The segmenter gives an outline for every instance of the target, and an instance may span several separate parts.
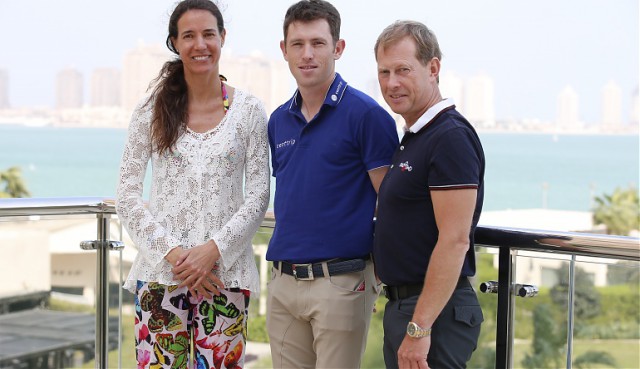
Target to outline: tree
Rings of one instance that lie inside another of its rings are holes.
[[[532,352],[526,354],[522,362],[522,366],[527,369],[540,368],[560,368],[566,359],[566,330],[554,320],[552,312],[549,306],[545,304],[541,304],[536,306],[533,312],[534,334],[532,341]],[[572,363],[577,368],[589,368],[595,365],[599,367],[603,365],[613,367],[617,367],[617,363],[614,357],[607,352],[590,350],[572,359]]]
[[[534,332],[532,343],[532,352],[526,354],[522,362],[522,366],[528,369],[541,368],[560,367],[565,341],[561,331],[558,327],[558,324],[554,321],[550,307],[544,303],[536,306],[533,312]]]
[[[573,365],[578,369],[585,368],[600,367],[604,365],[616,368],[617,362],[614,357],[610,354],[606,352],[602,351],[589,351],[578,357],[573,361]]]
[[[22,176],[21,169],[18,167],[12,167],[4,171],[0,171],[0,198],[15,198],[30,197],[31,195],[27,188]]]
[[[601,306],[600,295],[594,286],[591,275],[581,268],[575,267],[574,290],[574,310],[577,324],[600,314],[601,310]],[[553,302],[560,307],[568,307],[569,283],[569,265],[563,262],[563,265],[556,271],[559,283],[550,289],[550,294]]]
[[[638,189],[632,186],[627,189],[616,188],[612,195],[605,194],[601,197],[595,197],[596,206],[593,211],[593,218],[594,224],[605,224],[608,234],[623,235],[628,235],[630,231],[640,229],[640,207]]]
[[[612,285],[629,284],[633,286],[637,289],[640,282],[640,267],[639,269],[636,262],[623,260],[615,263],[607,268],[607,284]]]

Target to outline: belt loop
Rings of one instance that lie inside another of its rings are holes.
[[[323,272],[323,275],[330,278],[330,274],[328,268],[328,263],[326,262],[322,262],[321,264]]]
[[[279,261],[275,261],[273,262],[272,263],[272,268],[276,270],[276,276],[281,276],[283,272],[282,273],[283,267],[283,262]],[[277,267],[276,268],[276,263],[279,266]]]

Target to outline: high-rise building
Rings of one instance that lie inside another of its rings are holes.
[[[121,74],[119,70],[114,68],[101,68],[94,70],[91,80],[91,107],[121,107]]]
[[[365,83],[363,91],[365,93],[375,100],[378,101],[383,100],[383,97],[380,88],[379,82],[377,76],[377,70]]]
[[[464,82],[462,78],[454,72],[450,71],[446,71],[440,74],[439,85],[440,92],[443,98],[453,98],[457,110],[464,115],[466,114],[465,110],[464,101]]]
[[[610,81],[602,88],[602,122],[603,126],[611,128],[620,127],[622,123],[622,107],[621,96],[622,94],[621,89],[614,81]]]
[[[61,109],[66,109],[81,108],[83,104],[83,76],[76,68],[67,68],[58,72],[56,80],[56,108]]]
[[[276,108],[289,99],[293,91],[291,87],[292,81],[286,62],[279,60],[273,60],[268,58],[257,52],[255,52],[250,55],[240,56],[236,56],[229,53],[224,53],[221,58],[220,63],[220,73],[224,75],[228,80],[229,84],[251,93],[260,99],[263,103],[268,115]]]
[[[127,112],[133,110],[138,103],[144,96],[150,92],[148,89],[150,84],[158,75],[164,63],[170,59],[169,52],[159,44],[155,45],[149,45],[139,42],[138,46],[125,54],[122,73],[122,92],[121,96],[122,106]]]
[[[0,69],[0,109],[5,109],[10,107],[9,98],[9,78],[8,73],[5,69]]]
[[[637,85],[632,94],[631,98],[630,125],[637,127],[640,125],[640,102],[639,89]]]
[[[572,130],[580,128],[581,124],[579,118],[579,100],[578,95],[574,89],[570,86],[566,86],[559,94],[557,100],[557,106],[556,127],[561,130]]]
[[[496,126],[494,94],[494,83],[492,78],[486,74],[482,73],[472,77],[468,80],[465,91],[464,115],[474,125],[478,127],[488,128]]]

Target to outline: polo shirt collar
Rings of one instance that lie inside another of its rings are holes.
[[[331,85],[327,91],[325,97],[323,105],[336,106],[339,104],[343,97],[348,85],[346,81],[341,77],[339,73],[335,73],[334,79]],[[301,108],[301,97],[297,88],[289,107],[289,111],[294,110],[299,111]]]
[[[426,126],[441,112],[446,109],[455,106],[453,98],[448,98],[442,100],[428,109],[411,127],[407,128],[406,124],[403,131],[407,132],[416,133]]]

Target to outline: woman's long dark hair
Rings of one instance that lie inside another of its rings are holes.
[[[171,151],[188,120],[188,94],[182,61],[178,58],[164,64],[157,78],[151,83],[155,85],[147,104],[153,103],[153,110],[151,126],[151,136],[154,148],[160,155],[167,150]],[[211,0],[183,0],[176,7],[170,17],[166,44],[171,52],[180,55],[170,39],[178,37],[178,21],[186,11],[195,9],[209,11],[216,18],[219,32],[222,33],[224,29],[224,23],[222,15],[218,7]]]

